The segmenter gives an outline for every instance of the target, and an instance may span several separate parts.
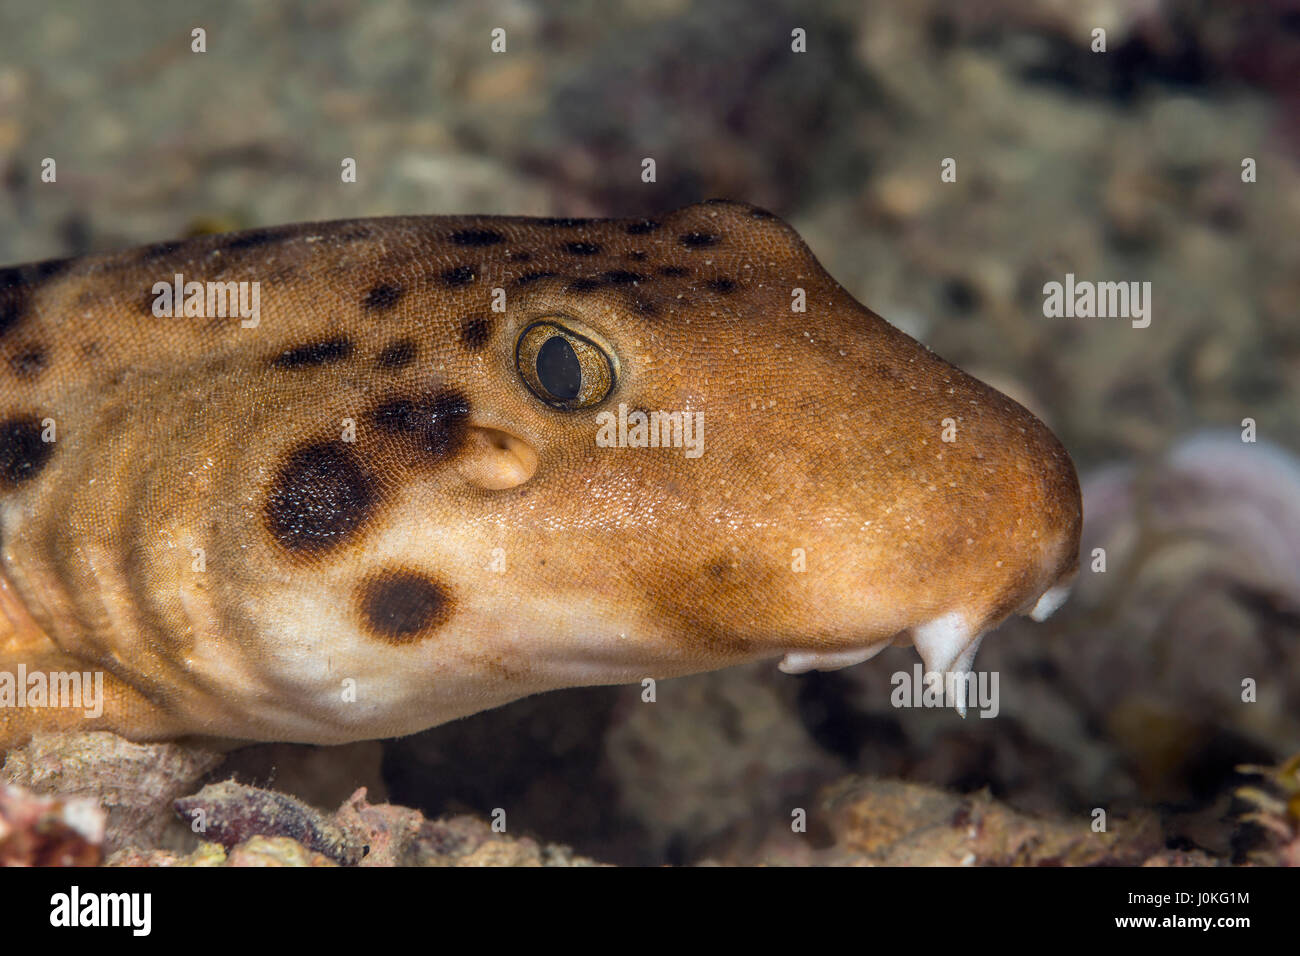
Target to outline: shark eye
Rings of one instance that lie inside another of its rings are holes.
[[[609,351],[591,337],[557,321],[543,320],[530,324],[520,335],[516,349],[516,362],[519,373],[532,392],[544,402],[556,408],[572,410],[590,407],[602,401],[612,390],[615,379],[615,363]]]

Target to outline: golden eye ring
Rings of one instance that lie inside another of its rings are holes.
[[[612,351],[585,327],[580,332],[568,317],[555,316],[542,318],[531,323],[520,333],[516,347],[516,368],[532,393],[549,406],[565,410],[589,408],[602,402],[612,391],[617,378],[617,364]]]

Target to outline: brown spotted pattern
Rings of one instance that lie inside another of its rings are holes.
[[[112,660],[106,715],[96,723],[47,714],[44,719],[156,739],[190,734],[330,743],[403,734],[552,687],[689,673],[755,658],[871,647],[953,612],[978,633],[1034,599],[1073,568],[1079,521],[1077,482],[1065,450],[1027,411],[932,354],[850,298],[781,219],[742,203],[712,202],[636,218],[415,217],[291,225],[160,243],[115,255],[0,269],[0,597],[0,668],[11,662],[77,668]],[[608,392],[589,408],[567,409],[539,399],[517,366],[521,332],[542,320],[594,348],[597,367],[613,373]],[[152,287],[179,274],[188,282],[259,282],[261,319],[154,317]],[[702,414],[702,453],[598,443],[599,415],[623,412]],[[0,748],[41,727],[41,715],[0,714]],[[955,419],[960,441],[941,442],[938,422]],[[793,287],[806,290],[807,312],[790,311]],[[790,571],[796,549],[806,557],[806,571]]]
[[[386,571],[363,583],[357,600],[365,631],[382,640],[395,643],[412,641],[428,635],[450,614],[449,598],[444,588],[435,581],[420,573],[404,570]]]
[[[266,504],[266,522],[273,539],[288,551],[305,554],[319,554],[345,541],[364,524],[378,503],[377,483],[357,460],[357,455],[341,442],[322,442],[293,450],[277,474]]]

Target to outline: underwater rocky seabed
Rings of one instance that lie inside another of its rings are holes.
[[[139,746],[103,734],[40,740],[10,755],[1,774],[23,788],[0,790],[0,861],[311,863],[399,863],[452,864],[609,862],[1295,864],[1300,854],[1300,722],[1300,182],[1300,24],[1281,4],[1049,2],[815,4],[608,3],[603,17],[520,2],[233,4],[213,34],[230,53],[196,60],[173,46],[202,16],[180,3],[134,16],[75,2],[0,30],[0,256],[6,263],[118,248],[191,233],[313,219],[419,212],[633,215],[718,195],[764,204],[792,222],[831,272],[862,302],[1044,417],[1072,452],[1085,483],[1085,570],[1072,600],[1046,625],[1015,619],[984,641],[978,665],[1001,676],[997,719],[889,707],[890,674],[912,670],[915,651],[897,648],[848,671],[787,677],[770,663],[660,683],[656,705],[641,704],[638,688],[593,688],[544,695],[402,740],[327,748],[262,745],[224,756],[173,745]],[[1042,284],[1071,272],[1082,278],[1152,281],[1152,324],[1042,318]],[[512,38],[508,56],[491,58],[461,38],[503,24]],[[203,845],[177,817],[175,800],[223,821]],[[30,173],[46,154],[60,157],[60,187],[44,188]],[[360,182],[335,191],[337,156],[359,157]],[[810,55],[788,54],[790,23],[809,30]],[[1085,52],[1095,24],[1109,27],[1105,58]],[[957,158],[958,182],[938,184],[938,160]],[[657,157],[659,183],[640,183],[640,157]],[[1086,570],[1092,548],[1107,549],[1106,574]],[[508,809],[508,835],[489,830],[493,808]],[[1256,159],[1259,182],[1240,182],[1242,156]],[[1241,703],[1241,678],[1258,680],[1258,702]],[[808,810],[808,833],[790,832],[793,807]],[[1241,443],[1240,420],[1255,420],[1261,442]],[[1108,811],[1106,834],[1089,829],[1095,807]]]

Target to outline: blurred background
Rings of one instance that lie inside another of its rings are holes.
[[[641,705],[637,688],[587,689],[548,694],[401,741],[340,748],[256,747],[233,756],[225,771],[335,806],[356,784],[431,814],[509,807],[513,827],[606,861],[647,863],[780,858],[791,810],[856,773],[990,795],[1032,815],[1085,818],[1092,808],[1152,815],[1163,845],[1239,861],[1261,837],[1236,822],[1237,764],[1278,761],[1300,750],[1300,225],[1300,5],[1290,0],[1019,0],[852,2],[633,0],[561,4],[509,0],[27,4],[0,2],[0,262],[108,251],[195,233],[347,217],[444,212],[633,217],[716,196],[761,204],[794,224],[833,276],[873,310],[1037,412],[1070,448],[1085,482],[1085,565],[1074,599],[1046,626],[1013,621],[984,643],[979,666],[1001,673],[1001,712],[995,720],[889,707],[889,674],[913,667],[914,651],[895,649],[853,670],[789,678],[771,664],[662,683],[656,706]],[[1043,318],[1043,284],[1070,272],[1082,279],[1152,282],[1152,324],[1140,330],[1121,320]],[[342,158],[357,159],[358,182],[340,183]],[[40,182],[43,158],[57,159],[58,183]],[[940,162],[956,159],[957,182],[940,183]],[[206,29],[207,53],[190,52],[193,28]],[[640,181],[644,157],[656,159],[657,183]],[[492,29],[505,29],[506,53],[490,52]],[[1106,30],[1106,53],[1091,52],[1093,29]],[[791,52],[793,29],[805,30],[807,53]],[[1242,182],[1243,159],[1254,159],[1257,182]],[[1254,421],[1258,441],[1242,442],[1243,419]]]

